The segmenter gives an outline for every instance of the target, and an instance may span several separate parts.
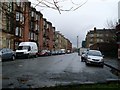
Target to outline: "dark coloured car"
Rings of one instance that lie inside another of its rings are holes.
[[[52,55],[50,51],[48,50],[41,50],[43,51],[39,51],[38,56],[48,56]]]
[[[52,51],[51,54],[53,55],[57,55],[56,51]]]
[[[81,55],[81,62],[84,62],[86,60],[85,57],[87,53],[87,51],[83,51]]]
[[[1,49],[0,50],[0,56],[3,62],[4,61],[15,60],[16,55],[14,51],[8,48],[3,48]]]

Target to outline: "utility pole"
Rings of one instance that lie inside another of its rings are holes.
[[[80,54],[79,45],[79,36],[77,36],[77,48],[78,56]]]

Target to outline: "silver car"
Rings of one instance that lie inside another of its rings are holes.
[[[86,55],[85,58],[87,59],[85,61],[86,65],[92,64],[96,65],[100,65],[102,68],[104,66],[104,62],[102,53],[100,51],[96,50],[89,50]]]

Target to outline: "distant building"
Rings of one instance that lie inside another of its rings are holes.
[[[112,56],[116,57],[117,51],[116,39],[115,35],[116,37],[115,33],[115,29],[98,29],[94,28],[94,30],[91,30],[87,33],[86,38],[86,46],[87,48],[100,50],[104,55],[109,56],[111,56],[114,57]]]
[[[96,29],[96,28],[95,26],[94,30],[91,30],[87,33],[86,38],[86,47],[88,48],[92,45],[96,44],[97,43],[105,42],[108,43],[112,41],[114,42],[116,40],[114,38],[115,34],[115,30],[113,29]]]
[[[86,41],[82,41],[82,48],[85,48],[86,46]]]
[[[71,50],[69,51],[72,52],[72,42],[71,44],[70,40],[67,39],[67,50]]]
[[[55,50],[65,49],[66,51],[69,50],[70,50],[71,53],[72,50],[72,44],[69,39],[65,38],[64,35],[63,35],[58,31],[56,31],[55,34]]]

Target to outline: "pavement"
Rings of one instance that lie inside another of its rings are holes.
[[[110,58],[108,57],[104,59],[104,63],[109,65],[119,70],[120,70],[120,60],[119,60],[116,58]]]
[[[105,58],[104,61],[104,65],[110,68],[111,68],[111,72],[116,75],[117,75],[120,81],[120,60],[119,60],[116,58]],[[111,79],[110,81],[112,81]],[[114,80],[113,79],[113,81],[114,81]]]

